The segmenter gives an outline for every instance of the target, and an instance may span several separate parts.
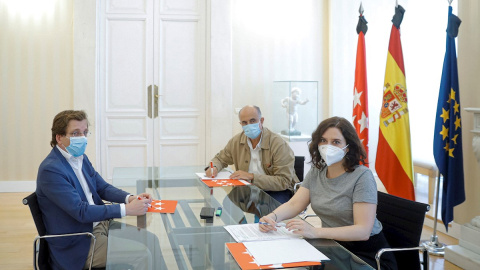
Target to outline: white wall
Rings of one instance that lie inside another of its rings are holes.
[[[74,77],[73,86],[73,109],[86,111],[90,123],[89,130],[92,134],[89,142],[86,152],[92,164],[97,164],[97,160],[101,159],[99,148],[97,152],[97,140],[99,140],[96,130],[97,117],[96,112],[96,27],[96,9],[97,5],[95,0],[73,0],[73,29],[74,33],[73,44],[74,48],[73,57],[73,73]]]
[[[233,103],[235,108],[240,108],[248,104],[254,104],[260,107],[265,118],[265,127],[271,127],[275,116],[271,114],[272,106],[279,106],[277,101],[271,101],[271,93],[274,81],[298,80],[303,81],[319,81],[319,103],[322,104],[323,100],[324,85],[327,72],[324,68],[327,61],[324,51],[327,38],[325,30],[325,19],[323,15],[327,12],[323,1],[307,0],[292,1],[282,0],[234,0],[232,9],[233,15]],[[238,122],[238,116],[231,111],[234,133],[240,132],[241,128]],[[321,106],[319,119],[324,118]]]
[[[72,42],[73,34],[72,24],[73,10],[72,1],[57,0],[31,1],[12,1],[0,0],[0,124],[2,128],[0,144],[0,191],[10,188],[15,189],[23,185],[24,181],[35,181],[38,167],[50,150],[51,132],[50,130],[54,116],[60,111],[71,108],[73,103],[73,97],[72,86],[73,82],[72,65],[73,46]],[[28,185],[28,190],[32,190],[36,187],[34,182]],[[16,181],[13,185],[5,181]]]
[[[230,117],[234,111],[233,106],[232,61],[232,0],[215,0],[211,1],[207,1],[208,5],[207,10],[207,49],[207,68],[209,69],[206,73],[211,75],[207,79],[207,96],[211,97],[207,99],[206,109],[208,117],[206,119],[206,126],[211,128],[206,130],[207,143],[205,160],[209,160],[219,151],[224,147],[232,135],[232,131],[234,123]]]
[[[469,131],[473,130],[473,114],[462,110],[469,107],[480,108],[480,98],[478,86],[478,80],[480,68],[480,32],[478,28],[480,24],[480,1],[472,0],[467,1],[459,1],[458,5],[459,9],[458,15],[462,21],[459,31],[457,52],[458,56],[458,66],[461,106],[463,147],[464,163],[465,182],[466,202],[454,208],[455,222],[462,224],[469,221],[476,216],[480,216],[480,183],[479,179],[480,171],[480,165],[473,152],[472,142],[473,134]]]

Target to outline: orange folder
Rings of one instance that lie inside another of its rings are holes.
[[[208,187],[212,187],[231,186],[243,186],[247,185],[243,182],[239,180],[235,179],[218,179],[214,180],[202,180]]]
[[[151,207],[148,208],[147,212],[166,213],[174,213],[176,208],[177,202],[178,201],[172,200],[152,200]]]
[[[276,265],[258,265],[248,251],[243,243],[226,243],[227,247],[234,258],[242,270],[264,269],[283,268],[287,268],[307,266],[321,265],[321,262],[316,262],[312,261],[310,262],[306,262],[288,263]]]

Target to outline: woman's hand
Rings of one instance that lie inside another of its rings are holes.
[[[263,232],[276,231],[276,223],[272,218],[268,216],[263,216],[265,217],[260,218],[259,228],[261,232]],[[266,224],[261,224],[264,223]]]
[[[298,234],[304,237],[305,238],[318,238],[316,228],[312,226],[305,221],[300,219],[294,219],[292,220],[291,220],[286,223],[286,227],[289,231],[293,231],[294,234]]]

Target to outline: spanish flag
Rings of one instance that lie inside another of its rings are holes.
[[[368,29],[366,20],[362,13],[364,8],[360,7],[360,14],[357,26],[358,40],[355,73],[355,77],[353,99],[353,107],[352,122],[366,152],[365,166],[368,166],[368,143],[369,139],[368,134],[369,129],[368,106],[368,90],[367,83],[366,62],[365,39],[365,35]]]
[[[413,180],[413,168],[411,150],[409,115],[407,100],[407,92],[402,49],[400,37],[400,25],[403,19],[403,15],[405,11],[402,6],[398,5],[395,9],[395,14],[392,20],[393,23],[390,38],[387,58],[382,105],[380,116],[380,125],[375,167],[378,176],[383,183],[388,193],[397,196],[412,200],[415,200]]]

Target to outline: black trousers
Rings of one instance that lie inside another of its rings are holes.
[[[264,191],[276,200],[282,204],[288,201],[293,195],[291,191],[289,190],[286,190],[282,191]]]
[[[377,266],[375,258],[376,253],[382,248],[388,248],[390,247],[382,231],[379,234],[371,236],[367,241],[336,241],[340,244],[353,253],[358,257],[370,265],[377,270]],[[398,270],[397,265],[394,254],[391,252],[387,252],[382,255],[381,260],[381,270]]]

